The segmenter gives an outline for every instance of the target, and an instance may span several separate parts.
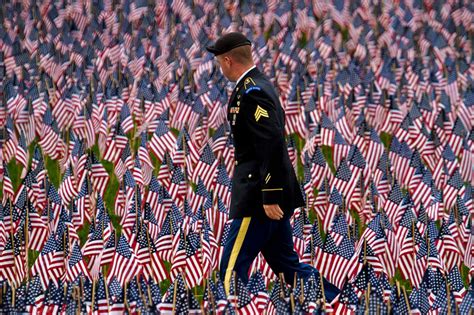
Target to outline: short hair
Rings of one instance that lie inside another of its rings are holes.
[[[238,47],[237,47],[224,54],[230,57],[236,62],[244,65],[251,64],[253,63],[253,59],[251,51],[251,46],[250,45],[246,45]]]

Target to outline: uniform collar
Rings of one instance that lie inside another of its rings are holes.
[[[240,76],[236,82],[235,86],[238,86],[239,82],[252,70],[257,67],[256,66],[255,64],[254,66],[253,66],[248,69]]]
[[[256,73],[258,73],[258,68],[255,66],[253,66],[245,71],[238,80],[234,86],[234,88],[230,98],[230,104],[232,103],[235,97],[239,90],[241,85],[243,84],[244,78],[248,77]]]

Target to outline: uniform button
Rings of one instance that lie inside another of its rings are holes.
[[[252,178],[252,174],[249,174],[248,177],[249,179]]]
[[[235,161],[235,165],[237,166],[238,165],[238,161]]]

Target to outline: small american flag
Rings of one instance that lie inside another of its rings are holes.
[[[109,280],[109,285],[112,278],[115,276],[119,282],[123,286],[139,273],[141,269],[139,265],[138,261],[135,255],[131,250],[130,246],[127,241],[123,235],[121,235],[118,241],[112,264],[112,268],[110,271],[108,276]]]

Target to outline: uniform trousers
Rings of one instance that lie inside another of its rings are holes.
[[[229,293],[230,283],[233,272],[246,284],[248,283],[248,276],[249,268],[260,251],[265,259],[275,274],[283,273],[286,283],[293,284],[295,273],[301,278],[306,279],[314,273],[319,273],[315,268],[307,264],[299,262],[299,258],[294,249],[291,227],[289,217],[285,216],[282,220],[272,220],[267,217],[255,217],[235,218],[231,224],[220,265],[220,277],[223,279],[226,292]],[[326,300],[330,303],[339,293],[339,289],[329,282],[323,276],[323,282]]]

